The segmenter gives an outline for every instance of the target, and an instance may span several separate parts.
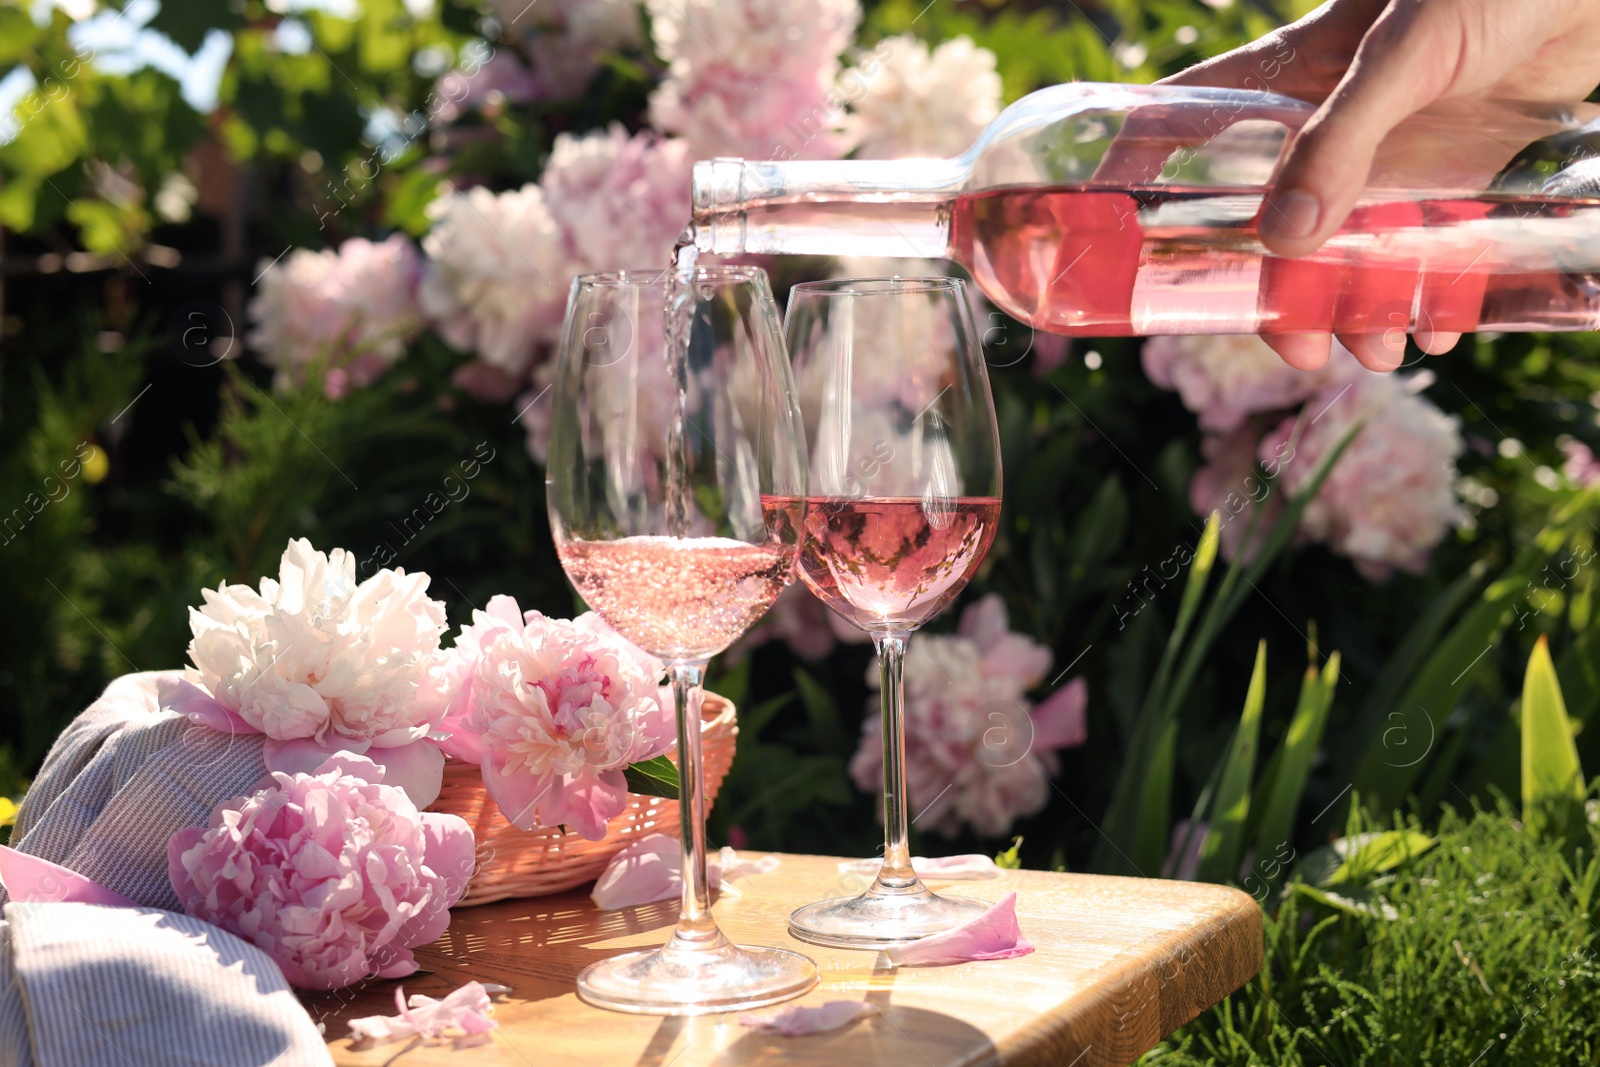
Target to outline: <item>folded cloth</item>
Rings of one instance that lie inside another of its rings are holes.
[[[80,903],[13,903],[5,906],[0,945],[0,1067],[117,1067],[163,1063],[197,1067],[294,1067],[333,1064],[322,1038],[272,959],[247,942],[195,918],[154,908],[122,908]]]
[[[21,804],[10,843],[13,848],[64,866],[142,905],[170,910],[182,910],[168,877],[167,839],[180,828],[206,825],[217,803],[248,791],[266,775],[260,735],[230,735],[193,722],[182,712],[181,670],[130,674],[115,680],[58,738]],[[0,889],[0,904],[8,899]]]

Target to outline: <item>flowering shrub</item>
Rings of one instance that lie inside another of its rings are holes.
[[[909,34],[887,39],[842,75],[839,83],[853,92],[853,108],[844,121],[845,141],[854,147],[856,157],[885,159],[918,156],[947,157],[963,153],[998,112],[1002,89],[994,54],[973,44],[970,38],[958,37],[933,47]]]
[[[904,661],[907,787],[913,804],[922,806],[917,821],[952,837],[963,823],[988,837],[1004,834],[1016,818],[1040,811],[1048,800],[1050,778],[1057,768],[1055,751],[1083,743],[1086,738],[1086,683],[1075,678],[1041,703],[1031,707],[1024,695],[1042,682],[1053,660],[1049,650],[1023,635],[1009,631],[1004,602],[990,594],[965,608],[956,635],[917,635]],[[869,714],[849,772],[859,789],[872,792],[881,785],[882,765],[881,717]]]
[[[852,39],[861,15],[857,0],[824,0],[803,6],[778,0],[647,0],[656,50],[668,64],[666,76],[650,97],[649,114],[656,127],[686,137],[696,159],[728,154],[756,158],[825,158],[836,154],[841,143],[835,130],[838,112],[828,106],[841,55]]]
[[[561,824],[594,841],[604,837],[607,820],[623,811],[628,796],[623,768],[664,753],[672,744],[673,726],[658,689],[665,665],[615,633],[593,612],[571,620],[550,619],[533,610],[523,614],[512,597],[498,596],[463,629],[453,648],[438,659],[432,684],[434,692],[448,694],[441,731],[451,735],[441,744],[450,755],[481,763],[485,787],[508,820],[520,828]]]
[[[362,756],[342,755],[329,759],[310,774],[273,773],[272,784],[218,806],[207,826],[180,829],[168,843],[169,875],[186,912],[252,941],[276,961],[291,984],[314,991],[341,988],[369,976],[398,979],[418,970],[411,949],[437,939],[449,925],[449,907],[464,893],[473,868],[474,848],[470,827],[458,816],[419,812],[403,791],[383,783],[383,770]]]
[[[1208,433],[1202,443],[1203,464],[1190,482],[1189,499],[1198,515],[1222,512],[1221,549],[1230,560],[1242,551],[1250,559],[1284,503],[1271,484],[1281,476],[1280,490],[1292,497],[1307,484],[1323,458],[1358,420],[1368,420],[1300,517],[1300,539],[1321,542],[1350,559],[1364,576],[1378,582],[1397,569],[1420,573],[1434,547],[1466,517],[1457,494],[1455,461],[1464,448],[1458,419],[1447,416],[1422,395],[1433,375],[1376,374],[1363,368],[1339,345],[1321,371],[1303,372],[1289,367],[1257,337],[1157,337],[1144,344],[1143,365],[1152,382],[1175,390]],[[1253,418],[1304,404],[1263,435]]]

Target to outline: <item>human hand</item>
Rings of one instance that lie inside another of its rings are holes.
[[[1380,142],[1398,123],[1427,105],[1443,100],[1481,98],[1563,101],[1584,99],[1600,80],[1600,0],[1329,0],[1310,14],[1239,49],[1201,63],[1166,80],[1170,83],[1270,90],[1321,105],[1293,142],[1265,199],[1259,233],[1268,250],[1283,256],[1302,256],[1315,250],[1343,224],[1363,189]],[[1265,337],[1290,364],[1311,370],[1325,362],[1331,345],[1327,334],[1278,334]],[[1400,360],[1373,338],[1341,338],[1369,367],[1391,370]],[[1454,346],[1460,335],[1419,328],[1416,340],[1424,351],[1438,354]],[[1262,85],[1261,69],[1268,66],[1276,73],[1270,85]]]

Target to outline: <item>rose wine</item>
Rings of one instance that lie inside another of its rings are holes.
[[[951,219],[951,254],[968,267],[983,290],[1011,315],[1039,329],[1066,334],[1105,336],[1186,333],[1324,332],[1375,333],[1416,328],[1445,332],[1485,330],[1590,330],[1600,325],[1600,275],[1563,270],[1563,255],[1600,238],[1600,200],[1560,197],[1482,195],[1470,198],[1405,200],[1359,205],[1331,241],[1307,258],[1289,259],[1267,255],[1257,236],[1261,196],[1174,187],[1100,188],[1086,185],[1000,189],[956,198]]]
[[[986,554],[996,530],[1002,501],[995,497],[842,499],[816,496],[805,500],[804,521],[805,534],[800,553],[800,575],[809,589],[840,615],[868,632],[915,630],[959,595]]]
[[[753,543],[718,537],[635,536],[611,540],[568,540],[557,547],[565,571],[587,604],[627,639],[662,659],[704,659],[723,650],[763,616],[793,576],[795,545],[777,540]]]

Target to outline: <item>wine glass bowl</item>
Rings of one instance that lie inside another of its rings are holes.
[[[782,949],[734,946],[712,920],[706,868],[700,741],[700,685],[707,659],[727,647],[764,614],[794,574],[806,480],[802,432],[774,301],[764,272],[751,267],[712,267],[683,274],[663,271],[582,275],[573,282],[557,365],[547,475],[547,496],[552,532],[562,567],[587,604],[622,635],[667,663],[678,727],[683,891],[679,922],[661,949],[629,952],[591,965],[578,976],[578,995],[590,1004],[631,1013],[694,1015],[768,1005],[802,994],[818,981],[813,962]],[[682,318],[670,320],[682,295]]]
[[[873,885],[857,897],[818,902],[793,913],[789,932],[801,940],[842,947],[875,948],[907,942],[955,926],[988,906],[971,898],[937,896],[921,883],[910,866],[904,763],[903,663],[909,636],[957,597],[982,562],[994,537],[1001,505],[1001,475],[997,429],[985,368],[963,282],[943,277],[842,280],[798,285],[792,290],[786,328],[810,454],[799,569],[805,584],[835,612],[873,636],[882,673],[885,830],[884,860]]]

